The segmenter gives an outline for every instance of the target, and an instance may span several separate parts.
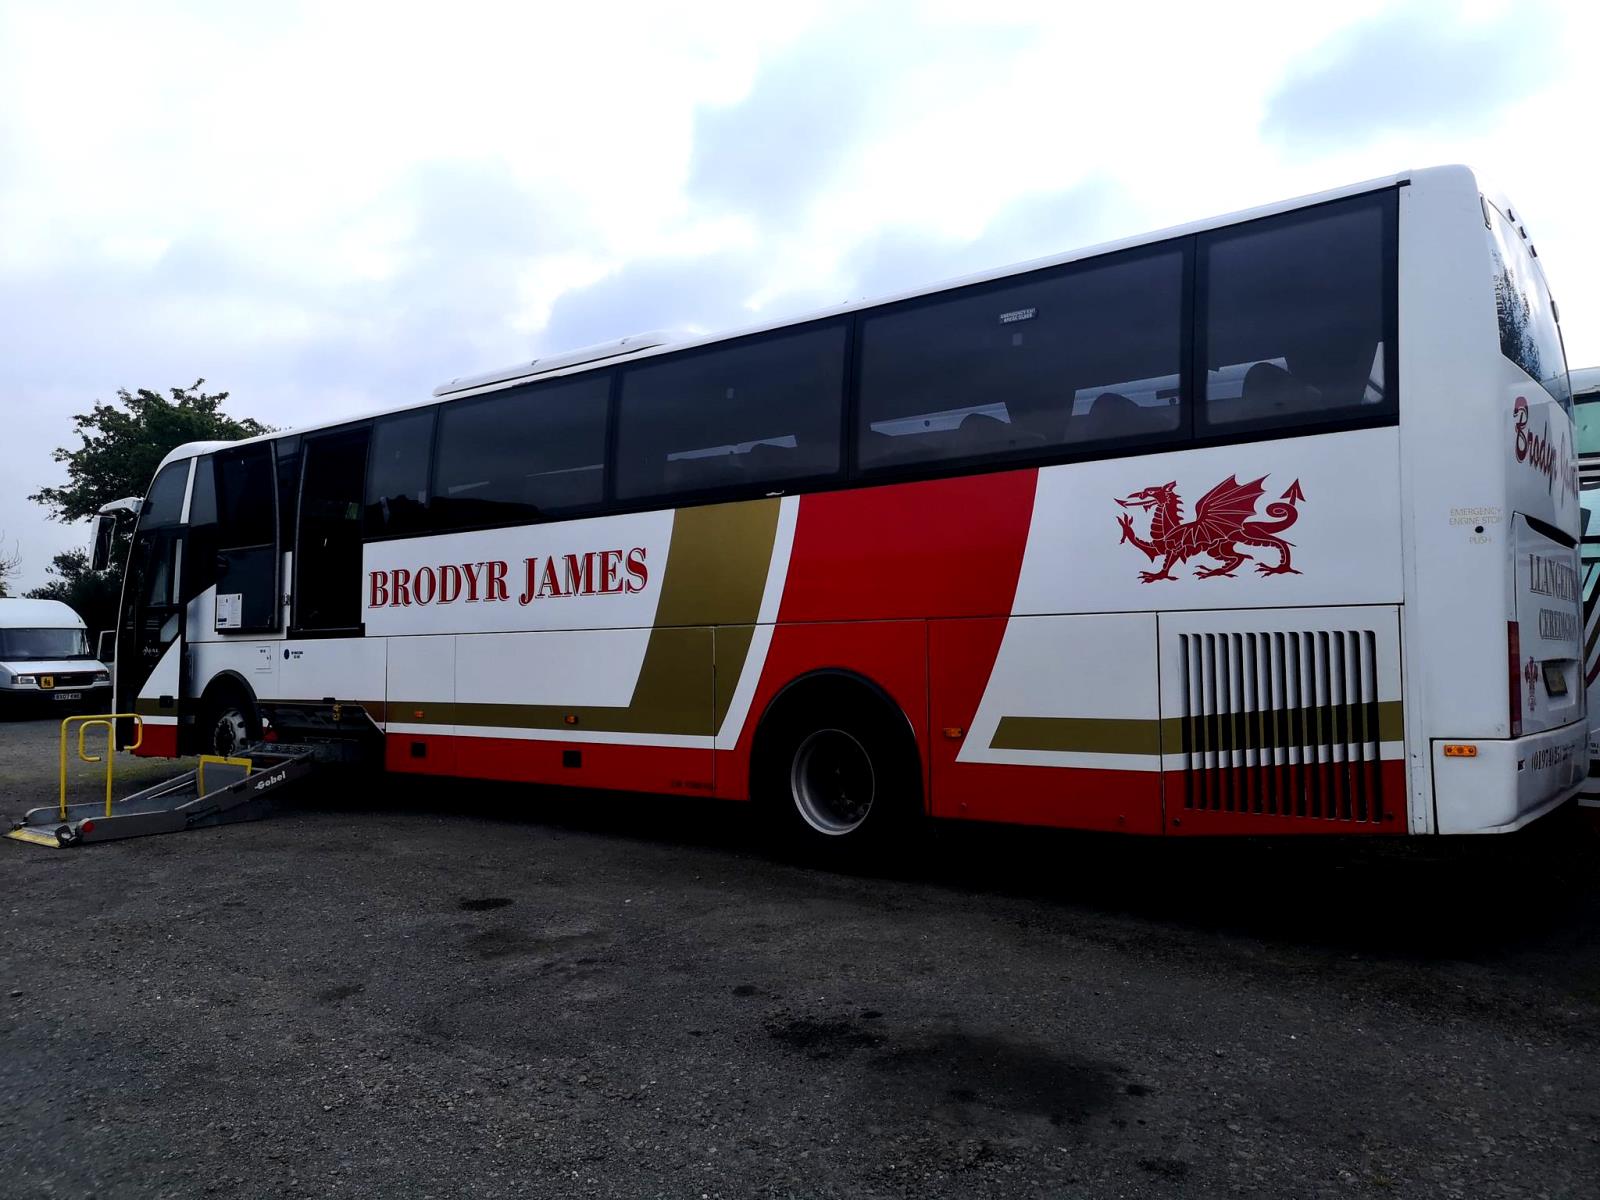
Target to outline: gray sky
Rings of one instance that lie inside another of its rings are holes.
[[[1561,307],[1572,366],[1600,364],[1600,243],[1593,216],[1600,177],[1591,140],[1600,108],[1591,64],[1600,26],[1589,5],[1472,3],[969,4],[478,4],[67,5],[0,0],[0,530],[22,554],[22,586],[37,585],[53,552],[85,541],[84,530],[51,524],[24,496],[59,476],[48,452],[71,439],[71,415],[125,386],[163,389],[199,378],[234,395],[229,410],[284,427],[419,398],[441,380],[645,329],[725,329],[1417,166],[1467,161],[1507,192],[1525,215]]]

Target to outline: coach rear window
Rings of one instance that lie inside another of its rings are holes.
[[[1331,419],[1387,414],[1394,410],[1392,191],[1344,200],[1204,234],[1200,240],[1201,339],[1206,381],[1200,431],[1269,429]]]

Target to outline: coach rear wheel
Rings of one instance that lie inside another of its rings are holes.
[[[918,811],[916,756],[910,732],[885,705],[844,696],[830,696],[826,704],[795,704],[785,713],[775,713],[760,750],[756,791],[779,849],[797,850],[812,857],[840,859],[887,850],[893,833],[904,833],[906,824]]]
[[[877,789],[876,775],[869,752],[856,737],[845,730],[830,728],[817,730],[807,735],[794,752],[789,773],[791,799],[801,818],[818,833],[829,836],[845,836],[862,827],[871,815]]]

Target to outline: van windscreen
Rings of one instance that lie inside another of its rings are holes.
[[[70,628],[13,628],[0,630],[0,661],[41,661],[90,657],[85,630]]]

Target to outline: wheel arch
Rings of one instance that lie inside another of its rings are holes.
[[[218,696],[230,691],[238,692],[259,709],[259,698],[248,680],[237,671],[230,668],[219,671],[208,680],[197,701],[200,711],[204,710],[208,703]]]

